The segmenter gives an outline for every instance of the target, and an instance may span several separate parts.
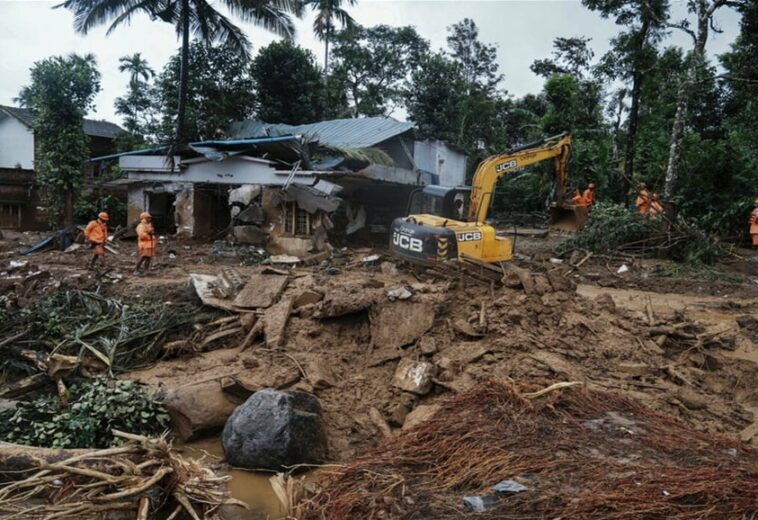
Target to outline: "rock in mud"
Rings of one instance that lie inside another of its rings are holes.
[[[557,292],[574,292],[576,289],[576,284],[569,278],[563,276],[564,271],[558,270],[551,270],[546,273],[547,278],[553,290]]]
[[[432,380],[436,372],[436,367],[431,363],[424,361],[417,362],[406,358],[399,361],[394,376],[392,385],[405,391],[420,395],[425,395],[431,390],[433,382]]]
[[[407,414],[403,423],[402,429],[405,430],[409,429],[429,419],[441,408],[440,405],[434,404],[429,405],[419,405],[414,410]]]
[[[222,428],[229,417],[243,400],[224,392],[220,381],[210,381],[205,383],[185,385],[168,391],[164,400],[164,404],[170,415],[173,429],[182,440],[187,440]]]
[[[388,348],[396,349],[414,342],[432,327],[435,316],[434,306],[430,303],[402,301],[391,303],[385,303],[373,306],[369,311],[369,315],[372,343],[376,346],[384,349]]]
[[[259,469],[280,470],[287,466],[299,464],[316,464],[325,461],[327,453],[327,441],[318,400],[313,396],[299,392],[284,392],[271,389],[265,389],[255,393],[243,404],[237,408],[227,422],[223,431],[222,440],[226,459],[231,465],[248,469]]]

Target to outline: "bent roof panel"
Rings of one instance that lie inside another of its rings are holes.
[[[231,129],[231,135],[233,139],[258,137],[270,135],[289,134],[301,135],[305,134],[315,137],[323,144],[343,148],[365,148],[374,146],[395,136],[406,132],[414,128],[412,123],[400,122],[388,117],[368,117],[365,118],[339,119],[295,126],[283,124],[271,124],[255,120],[249,120],[233,123]]]

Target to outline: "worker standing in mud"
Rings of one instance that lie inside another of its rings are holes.
[[[92,258],[89,267],[90,270],[94,270],[98,258],[103,257],[105,253],[104,247],[107,240],[107,224],[109,217],[107,213],[101,211],[96,219],[89,222],[85,229],[84,234],[85,238],[88,242],[92,251]]]
[[[581,207],[591,207],[595,203],[596,199],[594,190],[595,186],[593,182],[590,182],[587,188],[581,195],[577,188],[575,196],[572,199],[572,201],[576,206]]]
[[[138,256],[139,258],[133,275],[140,276],[144,275],[140,268],[144,268],[144,272],[148,272],[150,268],[150,263],[155,254],[155,249],[156,239],[154,229],[151,222],[152,216],[147,212],[140,213],[140,224],[137,225],[136,230],[138,242]]]
[[[758,249],[758,199],[756,199],[754,203],[754,208],[751,214],[749,221],[749,232],[751,236],[752,240],[752,244],[754,248]]]

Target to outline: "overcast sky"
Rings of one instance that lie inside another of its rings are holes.
[[[466,17],[472,18],[479,27],[481,40],[499,45],[499,66],[505,75],[504,88],[514,96],[539,92],[543,81],[528,69],[535,59],[549,57],[554,37],[584,36],[592,38],[591,44],[598,58],[608,49],[609,40],[619,31],[612,20],[606,20],[581,6],[580,0],[456,1],[422,0],[360,0],[349,10],[359,23],[368,26],[379,24],[415,26],[421,35],[430,41],[433,49],[444,47],[448,27]],[[102,76],[102,89],[96,100],[97,111],[89,117],[121,122],[113,107],[114,99],[124,93],[127,83],[126,74],[118,73],[118,57],[140,52],[156,70],[160,70],[179,45],[172,27],[164,23],[152,22],[144,15],[136,16],[129,27],[125,25],[106,38],[104,26],[85,36],[75,35],[70,11],[50,8],[58,2],[43,0],[0,0],[0,104],[12,104],[21,87],[29,82],[29,68],[36,61],[52,55],[75,53],[94,53]],[[713,55],[725,52],[739,31],[739,15],[730,9],[722,8],[715,19],[723,34],[710,33],[707,50]],[[312,15],[297,21],[297,43],[313,51],[322,64],[323,48],[311,33]],[[254,45],[254,52],[276,39],[264,30],[248,24],[242,24]],[[690,38],[675,30],[668,42],[690,48]],[[687,15],[684,0],[672,0],[674,18],[679,19]]]

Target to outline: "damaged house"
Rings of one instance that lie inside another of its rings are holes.
[[[165,147],[126,153],[119,156],[119,166],[128,177],[115,182],[128,186],[129,220],[133,222],[144,209],[150,212],[159,231],[191,238],[218,238],[230,233],[237,242],[263,245],[299,256],[328,247],[327,233],[358,237],[387,232],[392,219],[405,213],[410,194],[419,187],[430,184],[461,185],[465,183],[465,154],[440,140],[416,140],[413,126],[387,117],[335,120],[297,126],[248,121],[233,124],[230,139],[192,143],[172,158],[167,158]]]
[[[48,228],[47,212],[42,201],[40,189],[36,182],[36,176],[34,167],[36,147],[33,127],[34,115],[26,109],[6,106],[0,106],[0,228],[23,230],[43,230]],[[99,156],[116,151],[115,139],[123,130],[118,125],[105,121],[84,119],[84,130],[90,141],[90,157]],[[93,183],[100,175],[103,164],[92,162],[85,166],[85,183]]]

